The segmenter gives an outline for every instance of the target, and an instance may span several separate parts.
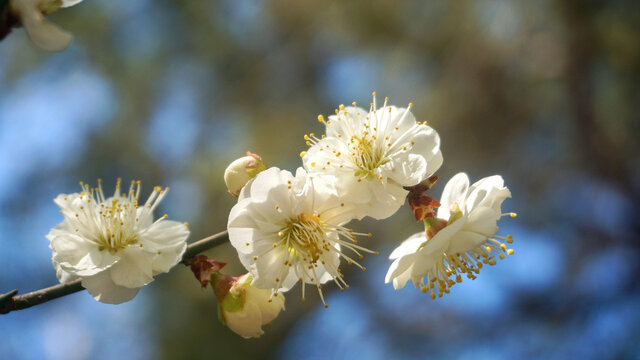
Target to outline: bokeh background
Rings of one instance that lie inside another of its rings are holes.
[[[502,219],[500,234],[513,234],[515,254],[452,289],[452,293],[434,301],[410,286],[398,292],[382,281],[389,263],[386,257],[399,242],[421,229],[407,207],[385,221],[353,223],[354,228],[375,234],[369,245],[382,254],[364,258],[367,271],[344,267],[351,288],[345,292],[326,286],[328,310],[313,295],[301,303],[299,285],[287,296],[287,308],[259,340],[243,340],[218,323],[212,291],[202,290],[189,270],[181,266],[144,288],[132,302],[117,306],[100,304],[84,291],[31,309],[0,316],[0,359],[178,359],[182,358],[377,359],[426,358],[467,359],[640,359],[640,143],[640,1],[544,0],[428,1],[89,0],[49,17],[73,33],[76,39],[66,51],[54,55],[37,50],[20,28],[0,43],[0,293],[16,288],[23,293],[57,283],[45,234],[62,219],[52,200],[57,194],[79,191],[78,181],[102,178],[110,189],[117,178],[142,180],[145,195],[157,184],[172,188],[159,212],[192,225],[191,242],[222,230],[235,199],[227,195],[221,174],[228,163],[249,150],[261,154],[269,165],[293,170],[301,164],[297,153],[304,149],[303,134],[323,131],[315,116],[330,113],[341,103],[369,103],[373,89],[399,107],[413,101],[415,116],[440,132],[445,161],[432,195],[438,198],[448,177],[465,170],[473,180],[501,173],[514,196],[504,206],[520,216]],[[224,245],[206,254],[227,263],[230,274],[242,273],[231,246]]]

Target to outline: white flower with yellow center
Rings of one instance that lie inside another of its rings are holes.
[[[154,222],[153,212],[165,195],[168,188],[163,189],[156,187],[144,205],[139,205],[140,182],[132,182],[128,194],[121,194],[120,187],[121,182],[119,178],[113,197],[105,198],[100,181],[98,187],[93,189],[82,183],[83,192],[79,193],[59,195],[54,201],[60,207],[65,219],[48,233],[47,238],[53,251],[52,259],[59,281],[63,283],[82,277],[82,285],[100,302],[116,304],[131,300],[137,293],[139,288],[151,282],[155,274],[167,272],[180,261],[186,248],[186,240],[190,232],[185,223],[167,220],[167,214]]]
[[[278,292],[287,291],[299,281],[303,282],[301,298],[305,297],[305,283],[314,284],[317,288],[324,304],[321,285],[332,279],[341,289],[348,287],[342,276],[339,266],[341,257],[364,270],[353,257],[362,258],[361,252],[373,252],[356,244],[356,236],[371,236],[368,234],[358,233],[342,226],[353,218],[353,207],[340,202],[332,186],[327,183],[314,181],[302,168],[298,169],[295,177],[289,172],[272,167],[260,173],[245,186],[241,192],[237,203],[232,209],[229,216],[228,227],[230,242],[238,252],[241,262],[254,278],[253,285],[259,288],[272,289],[272,295],[277,296]]]
[[[376,219],[384,219],[395,213],[404,202],[408,192],[402,187],[416,185],[431,176],[442,164],[439,136],[433,128],[424,123],[417,122],[410,110],[411,104],[406,109],[387,105],[387,99],[382,107],[376,110],[375,94],[369,111],[356,107],[346,107],[342,104],[326,122],[322,114],[317,118],[326,125],[326,135],[318,139],[314,134],[304,135],[308,145],[313,145],[306,151],[301,154],[305,169],[314,176],[326,174],[334,175],[338,193],[345,201],[357,204],[360,218],[370,216]]]
[[[500,176],[493,176],[482,179],[469,187],[469,180],[466,174],[458,173],[445,186],[436,219],[429,218],[424,221],[429,232],[438,231],[428,240],[425,231],[413,235],[393,251],[389,258],[394,260],[387,273],[385,283],[393,282],[394,289],[403,288],[409,279],[424,292],[429,291],[432,298],[449,292],[451,286],[462,281],[462,274],[473,280],[484,264],[496,265],[495,255],[504,260],[505,254],[512,255],[514,251],[506,246],[499,238],[511,244],[513,240],[510,235],[506,237],[496,235],[498,229],[497,222],[503,215],[515,217],[515,213],[501,213],[501,203],[511,195]]]

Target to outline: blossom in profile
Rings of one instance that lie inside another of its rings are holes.
[[[82,193],[61,194],[54,201],[61,209],[65,219],[48,233],[47,238],[53,251],[52,261],[60,282],[64,283],[78,278],[82,278],[82,284],[96,300],[105,303],[116,304],[131,300],[137,293],[139,288],[151,282],[156,274],[167,272],[180,261],[186,249],[186,240],[190,232],[185,223],[167,220],[167,214],[154,221],[153,212],[167,193],[168,188],[162,189],[156,186],[144,204],[139,204],[140,182],[132,182],[128,193],[121,194],[121,180],[118,179],[114,195],[106,198],[99,180],[97,189],[81,183]]]
[[[357,204],[359,218],[369,216],[378,219],[384,219],[395,213],[404,202],[408,192],[403,188],[417,185],[432,175],[441,165],[443,160],[440,148],[440,139],[436,131],[424,122],[417,122],[410,109],[412,105],[403,108],[387,105],[387,98],[382,107],[376,108],[375,94],[369,111],[358,107],[340,105],[335,115],[329,116],[327,120],[321,115],[317,119],[326,125],[326,134],[318,138],[313,134],[305,135],[305,139],[310,148],[301,154],[305,169],[313,176],[321,176],[327,174],[334,176],[339,195],[347,202]]]
[[[45,16],[62,8],[70,7],[82,1],[83,0],[11,0],[10,6],[12,15],[19,20],[19,23],[24,27],[33,43],[43,50],[56,52],[61,51],[70,45],[73,38],[72,34],[51,23],[46,21]]]
[[[279,292],[287,291],[299,281],[303,283],[301,298],[305,298],[305,284],[312,284],[317,288],[323,303],[322,284],[332,280],[342,289],[347,287],[340,270],[341,258],[363,269],[356,259],[361,258],[363,252],[374,252],[357,244],[356,236],[371,236],[367,234],[355,232],[343,226],[354,217],[354,207],[341,202],[332,184],[309,177],[304,169],[299,168],[294,177],[290,172],[271,167],[259,174],[244,187],[239,196],[238,202],[231,210],[228,222],[229,240],[238,252],[241,262],[253,277],[253,285],[259,288],[272,290],[272,297],[277,297]]]
[[[245,338],[257,338],[263,334],[262,326],[267,325],[277,317],[280,312],[285,309],[283,294],[272,298],[270,290],[260,289],[250,284],[253,279],[251,274],[235,277],[214,273],[211,277],[211,282],[218,301],[218,312],[219,320],[237,334]]]
[[[224,181],[230,194],[237,197],[242,189],[248,181],[267,168],[267,166],[259,155],[247,152],[247,155],[233,161],[226,169],[224,175]]]
[[[514,242],[511,236],[504,237],[496,235],[498,230],[497,221],[504,216],[515,217],[515,213],[502,213],[501,206],[502,202],[511,195],[500,176],[487,177],[470,186],[467,174],[459,173],[450,180],[445,186],[436,218],[425,218],[425,231],[413,234],[391,253],[390,259],[394,260],[387,273],[385,283],[393,282],[394,289],[401,289],[410,280],[424,292],[429,291],[432,298],[449,292],[451,286],[462,281],[462,275],[474,280],[484,264],[496,265],[496,257],[503,259],[514,252],[502,240],[508,243]]]

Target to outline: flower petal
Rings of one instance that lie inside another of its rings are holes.
[[[475,248],[487,240],[487,237],[481,234],[475,233],[474,232],[460,231],[453,237],[448,247],[445,251],[446,253],[451,255],[459,253],[464,253]]]
[[[482,179],[472,185],[469,190],[465,206],[467,212],[471,212],[475,208],[483,206],[492,208],[501,214],[501,204],[506,198],[511,197],[510,191],[503,185],[504,183],[501,176],[496,175]]]
[[[247,301],[244,305],[243,310],[232,312],[221,310],[226,324],[232,331],[245,338],[255,338],[259,337],[264,333],[261,327],[262,325],[262,317],[261,312],[258,306],[252,302]]]
[[[494,209],[487,207],[481,207],[473,210],[468,216],[468,220],[463,229],[463,230],[477,233],[485,236],[486,237],[491,237],[496,234],[498,229],[497,222],[501,216]]]
[[[464,203],[469,185],[469,177],[464,173],[459,173],[452,177],[445,186],[440,202],[441,206],[438,210],[437,217],[443,219],[448,219],[450,215],[451,206],[455,203],[463,210]]]
[[[138,292],[140,288],[132,288],[116,285],[112,280],[108,270],[107,270],[95,275],[83,278],[82,285],[94,298],[94,299],[103,303],[112,304],[119,304],[130,300],[134,298]]]
[[[120,259],[117,254],[113,254],[105,250],[101,251],[97,245],[84,239],[81,237],[63,230],[59,226],[50,231],[47,237],[50,241],[50,246],[53,251],[53,261],[66,271],[78,276],[91,276],[108,268]]]
[[[122,254],[120,260],[110,268],[111,278],[116,285],[132,288],[136,288],[141,287],[153,281],[152,259],[153,255],[141,248],[133,245],[118,252]]]
[[[422,244],[427,241],[426,236],[424,231],[422,231],[414,234],[404,241],[396,248],[392,252],[388,258],[392,260],[412,253],[415,253]]]

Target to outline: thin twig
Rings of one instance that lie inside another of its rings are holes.
[[[4,294],[0,294],[0,314],[6,314],[12,311],[25,309],[37,305],[47,302],[54,299],[75,293],[84,290],[81,284],[81,278],[67,283],[61,284],[38,290],[22,295],[16,295],[19,291],[13,290]],[[202,252],[222,244],[228,241],[228,235],[226,230],[190,244],[184,254],[181,263],[188,266],[189,259]]]

